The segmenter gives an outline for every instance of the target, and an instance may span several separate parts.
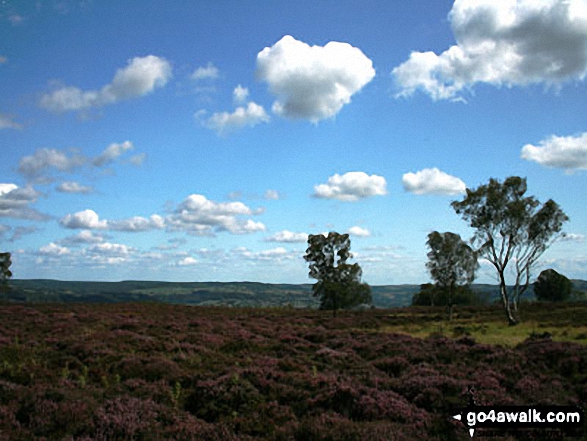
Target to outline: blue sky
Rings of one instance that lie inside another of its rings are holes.
[[[432,231],[453,231],[468,239],[472,233],[449,205],[468,189],[513,175],[527,177],[529,192],[543,202],[552,197],[571,218],[564,226],[567,238],[551,245],[534,273],[550,266],[570,277],[587,279],[585,240],[587,233],[587,120],[585,116],[587,60],[587,4],[584,0],[504,1],[481,0],[388,2],[357,1],[173,1],[110,2],[49,0],[33,2],[0,1],[0,249],[12,252],[15,278],[52,278],[75,280],[259,281],[277,283],[310,283],[303,257],[307,235],[331,231],[351,234],[352,250],[363,269],[365,281],[372,284],[424,283],[430,280],[425,268],[427,235]],[[477,281],[493,282],[493,271],[483,264]]]

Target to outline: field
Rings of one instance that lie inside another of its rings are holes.
[[[467,405],[471,386],[477,404],[545,404],[570,405],[587,403],[587,304],[522,304],[522,325],[507,328],[502,310],[497,307],[457,308],[454,322],[445,322],[443,308],[404,308],[341,313],[336,319],[328,312],[288,308],[244,308],[198,307],[152,303],[106,304],[0,304],[0,440],[54,439],[59,440],[293,440],[470,440],[464,426],[450,417],[453,410]],[[536,430],[501,433],[491,438],[476,434],[476,439],[553,439],[556,434]]]

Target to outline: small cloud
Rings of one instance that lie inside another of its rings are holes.
[[[72,181],[67,181],[58,185],[55,189],[59,192],[66,193],[89,194],[94,192],[94,188],[90,186],[83,186],[76,182]]]
[[[12,26],[17,26],[22,24],[25,20],[25,18],[21,15],[17,14],[13,14],[8,16],[8,19]]]
[[[98,167],[110,164],[118,158],[125,152],[133,149],[134,147],[131,141],[126,141],[122,143],[113,143],[108,146],[100,155],[93,159],[92,164]]]
[[[246,107],[237,107],[233,113],[223,112],[219,113],[215,113],[207,120],[202,124],[208,128],[214,130],[220,135],[222,135],[235,130],[243,128],[246,126],[253,127],[261,123],[268,123],[270,119],[268,115],[263,107],[251,101],[247,105]]]
[[[266,190],[263,196],[264,199],[267,200],[277,200],[281,199],[281,195],[275,190],[269,189],[267,190]]]
[[[233,98],[236,103],[244,103],[248,97],[249,96],[249,92],[248,88],[242,87],[240,84],[234,89],[233,94]]]
[[[367,229],[362,228],[358,226],[354,226],[350,228],[349,227],[348,233],[354,236],[361,237],[369,237],[372,233]]]
[[[30,207],[30,204],[35,203],[41,194],[32,187],[28,186],[23,188],[19,187],[15,184],[9,183],[0,183],[0,217],[5,217],[32,220],[47,220],[51,217],[41,213]]]
[[[271,236],[265,239],[268,242],[291,243],[303,243],[307,242],[308,238],[308,233],[299,233],[291,232],[287,230],[282,231],[278,232]]]
[[[43,96],[39,102],[40,107],[55,112],[77,111],[94,107],[99,107],[115,103],[119,101],[143,96],[150,93],[158,87],[162,87],[168,82],[172,75],[172,69],[170,64],[166,59],[152,55],[144,57],[136,57],[130,60],[127,66],[117,70],[112,81],[98,90],[84,91],[76,87],[69,86],[63,87]]]
[[[370,176],[363,172],[349,172],[343,175],[336,174],[328,178],[327,184],[319,184],[314,187],[314,197],[328,199],[334,199],[353,202],[361,199],[378,195],[387,195],[387,184],[385,178],[375,175]]]
[[[134,155],[128,159],[128,162],[133,165],[138,167],[139,166],[140,166],[145,162],[146,158],[146,153],[142,153]]]
[[[528,144],[523,147],[521,157],[526,160],[535,162],[546,167],[561,168],[570,174],[576,170],[587,170],[587,132],[580,135],[563,137],[553,136],[539,142],[539,146]]]
[[[195,70],[191,76],[192,79],[196,81],[206,79],[214,79],[218,78],[219,73],[219,69],[214,66],[212,62],[209,62],[206,67],[199,67]]]
[[[98,214],[94,211],[90,209],[86,209],[86,210],[72,214],[68,214],[60,220],[60,224],[66,228],[73,229],[107,229],[107,222],[104,220],[100,220]]]
[[[105,242],[105,237],[99,234],[95,234],[91,231],[87,230],[84,230],[73,236],[69,236],[59,241],[60,244],[65,245],[72,246],[76,246],[84,244],[95,244]]]
[[[0,130],[5,129],[16,129],[18,130],[23,128],[22,124],[18,123],[14,120],[15,118],[13,115],[5,114],[0,113]]]
[[[0,65],[4,64],[8,62],[8,58],[4,56],[0,56]]]
[[[452,195],[465,193],[466,189],[466,184],[460,179],[445,173],[436,168],[424,169],[415,173],[407,173],[403,175],[402,182],[405,190],[409,192],[417,194]]]
[[[69,154],[61,150],[44,148],[38,150],[32,155],[25,156],[19,161],[18,171],[28,179],[38,178],[49,170],[54,169],[63,172],[70,171],[81,166],[85,163],[86,158],[76,153]]]
[[[197,265],[199,262],[195,259],[192,257],[188,256],[178,261],[178,265],[181,266],[190,266]]]
[[[52,242],[47,245],[40,248],[39,250],[39,254],[46,256],[58,256],[65,255],[70,253],[70,251],[67,247],[62,247]]]

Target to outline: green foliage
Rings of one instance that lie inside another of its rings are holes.
[[[362,271],[358,263],[352,264],[345,263],[351,257],[350,250],[350,239],[348,234],[341,234],[334,232],[330,232],[327,237],[323,235],[309,235],[308,240],[308,247],[304,259],[309,262],[309,276],[319,281],[313,287],[313,296],[320,298],[320,309],[332,310],[336,314],[336,310],[351,308],[359,305],[372,303],[370,286],[361,282]]]
[[[422,284],[419,292],[415,293],[412,299],[412,306],[446,306],[452,304],[465,306],[474,305],[480,305],[486,303],[483,299],[467,285],[460,286],[456,286],[449,300],[449,295],[448,291],[434,284],[429,283],[427,284]]]
[[[478,253],[492,264],[496,269],[500,283],[500,295],[509,324],[513,325],[517,323],[517,309],[520,297],[528,287],[532,269],[542,254],[559,234],[568,217],[554,201],[550,200],[541,205],[534,196],[525,196],[527,189],[526,179],[514,176],[506,178],[503,183],[491,178],[489,183],[472,190],[467,189],[466,196],[462,201],[455,201],[451,204],[454,209],[475,231],[473,239],[479,246]],[[514,279],[513,288],[508,290],[506,284],[506,270],[510,261]]]
[[[12,272],[8,269],[11,265],[11,253],[5,252],[7,253],[0,253],[0,292],[8,291],[8,287],[7,282],[10,277],[12,277]]]
[[[570,299],[572,292],[572,282],[566,277],[560,274],[553,269],[548,269],[541,272],[534,284],[534,292],[538,300],[547,301],[565,301]]]

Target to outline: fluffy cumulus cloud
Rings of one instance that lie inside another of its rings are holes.
[[[328,178],[327,184],[320,184],[315,186],[313,196],[318,198],[335,199],[342,201],[355,201],[365,198],[378,195],[387,195],[387,184],[385,178],[375,175],[370,176],[363,172],[349,172],[343,175],[336,174]]]
[[[65,255],[70,253],[70,250],[68,248],[60,246],[52,242],[47,245],[40,248],[38,253],[44,256],[58,256]]]
[[[466,184],[460,179],[445,173],[436,168],[424,169],[415,173],[407,173],[403,175],[402,181],[404,189],[412,193],[419,194],[452,195],[460,194],[466,192]]]
[[[126,219],[118,220],[100,220],[99,215],[91,209],[87,209],[73,214],[68,214],[60,220],[60,224],[64,227],[70,229],[87,229],[85,230],[99,229],[115,231],[134,232],[141,232],[164,228],[165,224],[165,220],[160,216],[155,214],[148,218],[137,216]]]
[[[526,160],[533,161],[548,167],[561,168],[568,172],[572,172],[576,170],[587,170],[587,132],[577,136],[570,136],[564,137],[552,136],[544,140],[540,141],[538,146],[527,144],[522,149],[521,157]]]
[[[266,230],[265,225],[249,218],[244,220],[242,216],[250,216],[261,213],[253,210],[241,202],[217,202],[207,199],[204,195],[192,194],[179,204],[172,214],[166,218],[166,224],[171,231],[184,231],[190,234],[199,235],[213,235],[217,232],[229,232],[233,234],[246,234]]]
[[[66,181],[59,184],[55,189],[59,192],[65,193],[69,193],[86,194],[93,193],[94,188],[90,186],[85,186],[73,181]]]
[[[288,230],[284,230],[274,234],[265,240],[269,242],[292,243],[303,243],[307,242],[308,238],[308,234],[302,232],[298,233],[289,231]]]
[[[214,113],[211,117],[204,121],[203,125],[208,128],[214,130],[221,135],[246,127],[253,127],[261,123],[269,123],[270,117],[262,106],[251,101],[245,106],[239,106],[233,113],[225,112]],[[200,117],[197,113],[196,118]]]
[[[19,187],[15,184],[11,183],[0,183],[0,217],[5,217],[32,220],[47,220],[50,216],[40,213],[29,205],[35,203],[41,194],[31,186],[23,187]]]
[[[367,237],[371,235],[371,232],[367,229],[358,226],[354,226],[350,228],[349,227],[348,233],[349,233],[354,236],[361,237]]]
[[[18,171],[23,175],[29,179],[33,179],[45,174],[50,171],[55,170],[62,172],[68,172],[83,165],[87,159],[75,152],[67,152],[56,149],[43,148],[38,150],[32,155],[25,156],[19,161]]]
[[[558,85],[565,81],[575,79],[583,80],[587,72],[587,6],[584,0],[505,0],[501,1],[487,0],[456,0],[449,15],[449,19],[457,43],[439,55],[433,52],[412,52],[408,60],[394,69],[392,73],[400,90],[397,96],[409,96],[419,89],[428,94],[435,100],[459,98],[462,91],[472,87],[476,83],[486,83],[498,86],[504,85],[509,86],[542,83],[550,85]]]
[[[40,106],[48,110],[58,112],[75,111],[112,104],[118,101],[139,97],[148,94],[158,87],[164,86],[172,76],[172,69],[170,64],[166,59],[151,55],[143,57],[138,57],[131,59],[126,67],[117,70],[111,82],[98,90],[84,91],[77,87],[70,86],[62,87],[42,97],[39,103]]]
[[[335,116],[343,106],[351,101],[351,97],[372,80],[375,74],[372,62],[361,50],[346,43],[330,42],[324,46],[310,46],[289,36],[284,36],[279,42],[262,50],[257,57],[257,78],[268,83],[269,89],[277,98],[272,108],[275,113],[294,119],[307,119],[315,123],[321,120]]]
[[[233,97],[234,101],[238,103],[242,103],[245,102],[249,95],[249,91],[248,88],[243,87],[239,84],[233,91]]]
[[[72,214],[68,214],[60,220],[60,224],[66,228],[73,229],[107,229],[107,221],[103,220],[100,220],[98,214],[94,211],[90,209],[88,209]]]

